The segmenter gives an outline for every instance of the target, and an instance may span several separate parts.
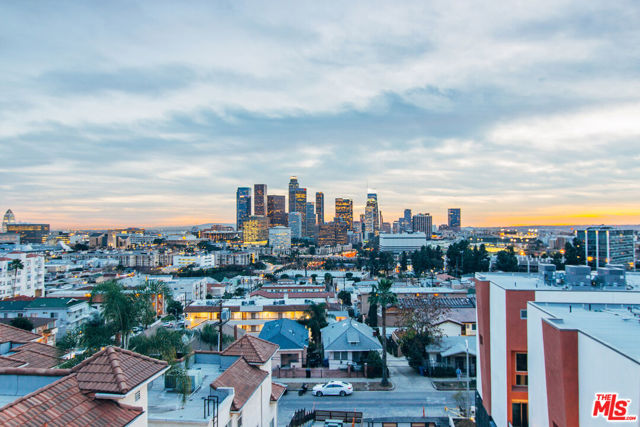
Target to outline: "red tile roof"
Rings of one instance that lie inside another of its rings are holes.
[[[126,426],[143,413],[142,408],[121,405],[111,400],[94,399],[80,389],[76,374],[72,374],[56,381],[7,405],[0,409],[0,424],[7,427],[32,426],[63,427],[88,426],[97,427]]]
[[[25,362],[11,358],[2,356],[0,356],[0,368],[11,367],[17,367],[26,365],[26,362]]]
[[[125,394],[133,389],[154,375],[168,368],[167,362],[155,359],[116,347],[110,346],[99,352],[72,368],[72,372],[77,373],[77,381],[82,390],[106,393]]]
[[[262,364],[268,361],[276,352],[279,347],[278,345],[262,339],[249,335],[244,335],[243,337],[237,340],[224,350],[221,354],[229,356],[241,356],[245,358],[247,362],[252,363]]]
[[[222,387],[233,387],[235,392],[231,408],[232,410],[236,411],[240,410],[251,396],[268,376],[268,373],[258,368],[247,363],[244,358],[241,357],[228,368],[210,385],[215,389]]]
[[[41,335],[37,334],[18,328],[6,324],[0,323],[0,343],[8,342],[21,343],[25,343],[33,341],[42,338]]]
[[[16,353],[6,357],[19,362],[26,367],[33,368],[51,368],[57,366],[60,362],[58,355],[58,350],[54,347],[46,344],[35,342],[31,342],[12,348],[11,351]]]
[[[271,401],[278,401],[282,395],[283,395],[286,390],[287,386],[279,384],[278,383],[272,382]]]

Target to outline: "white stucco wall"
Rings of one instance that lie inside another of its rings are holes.
[[[507,396],[507,371],[506,332],[506,294],[504,289],[494,285],[492,285],[490,292],[490,311],[491,315],[490,328],[491,347],[490,351],[491,357],[491,414],[495,422],[498,427],[508,427]]]
[[[596,393],[617,392],[620,398],[631,399],[628,414],[640,417],[640,365],[610,348],[582,333],[578,333],[578,339],[579,359],[578,357],[580,422],[580,427],[610,426],[614,424],[622,426],[635,426],[640,425],[640,421],[632,422],[622,422],[614,423],[606,421],[602,417],[592,418],[593,405]]]
[[[546,373],[545,367],[544,350],[542,330],[542,319],[551,317],[531,303],[527,303],[527,335],[528,357],[528,378],[529,404],[528,408],[529,414],[529,425],[533,427],[536,426],[549,426],[547,402]]]

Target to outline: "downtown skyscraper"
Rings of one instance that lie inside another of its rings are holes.
[[[324,223],[324,193],[322,192],[316,192],[316,204],[315,206],[316,208],[317,224],[320,225]]]
[[[290,179],[288,187],[289,191],[289,204],[288,208],[289,213],[294,212],[296,212],[296,192],[299,188],[299,185],[298,180],[296,176],[291,176]]]
[[[254,215],[263,216],[267,214],[266,210],[266,206],[267,184],[254,184],[254,192],[253,196],[254,202]]]
[[[286,210],[286,197],[283,195],[267,195],[267,215],[270,221],[270,226],[287,226],[288,222]]]
[[[335,210],[334,221],[340,220],[346,223],[349,231],[353,231],[353,202],[351,199],[341,198],[335,198]]]
[[[240,231],[244,222],[251,214],[251,187],[238,187],[236,195],[236,230]]]
[[[377,195],[376,193],[368,193],[367,197],[367,201],[365,209],[365,239],[369,240],[378,235],[380,227],[379,214]]]

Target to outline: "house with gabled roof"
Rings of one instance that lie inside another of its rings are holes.
[[[321,333],[325,359],[328,359],[329,369],[345,369],[349,366],[361,367],[368,356],[369,352],[374,351],[382,354],[382,347],[373,329],[369,326],[349,318],[343,321],[333,323],[321,329]]]
[[[309,343],[309,331],[301,324],[293,320],[284,318],[265,323],[260,333],[259,337],[270,342],[277,344],[279,348],[274,358],[273,363],[274,367],[301,367],[305,365]]]
[[[245,335],[221,352],[213,351],[196,351],[189,360],[186,369],[187,375],[191,379],[193,391],[183,404],[176,393],[167,388],[167,383],[162,383],[158,379],[150,388],[149,413],[149,425],[166,427],[187,424],[191,426],[211,427],[218,426],[238,427],[242,425],[277,425],[277,414],[278,402],[286,388],[272,381],[272,360],[278,348],[277,345],[250,335]]]
[[[44,426],[52,427],[63,426],[147,426],[148,384],[165,373],[170,368],[166,362],[145,356],[113,346],[109,346],[85,360],[71,369],[48,369],[32,367],[12,367],[0,368],[0,382],[4,385],[0,390],[0,404],[6,404],[0,408],[0,426]]]

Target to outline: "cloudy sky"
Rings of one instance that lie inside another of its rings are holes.
[[[358,210],[364,205],[367,187],[376,189],[386,221],[398,217],[404,207],[433,214],[435,223],[445,222],[447,206],[463,208],[463,225],[640,223],[640,4],[636,1],[550,1],[286,2],[243,2],[239,1],[153,2],[1,2],[0,13],[0,211],[11,207],[20,221],[46,221],[55,226],[171,225],[235,221],[235,188],[265,182],[272,194],[285,194],[289,175],[297,175],[309,192],[325,191],[328,217],[333,216],[333,197],[353,197]]]

